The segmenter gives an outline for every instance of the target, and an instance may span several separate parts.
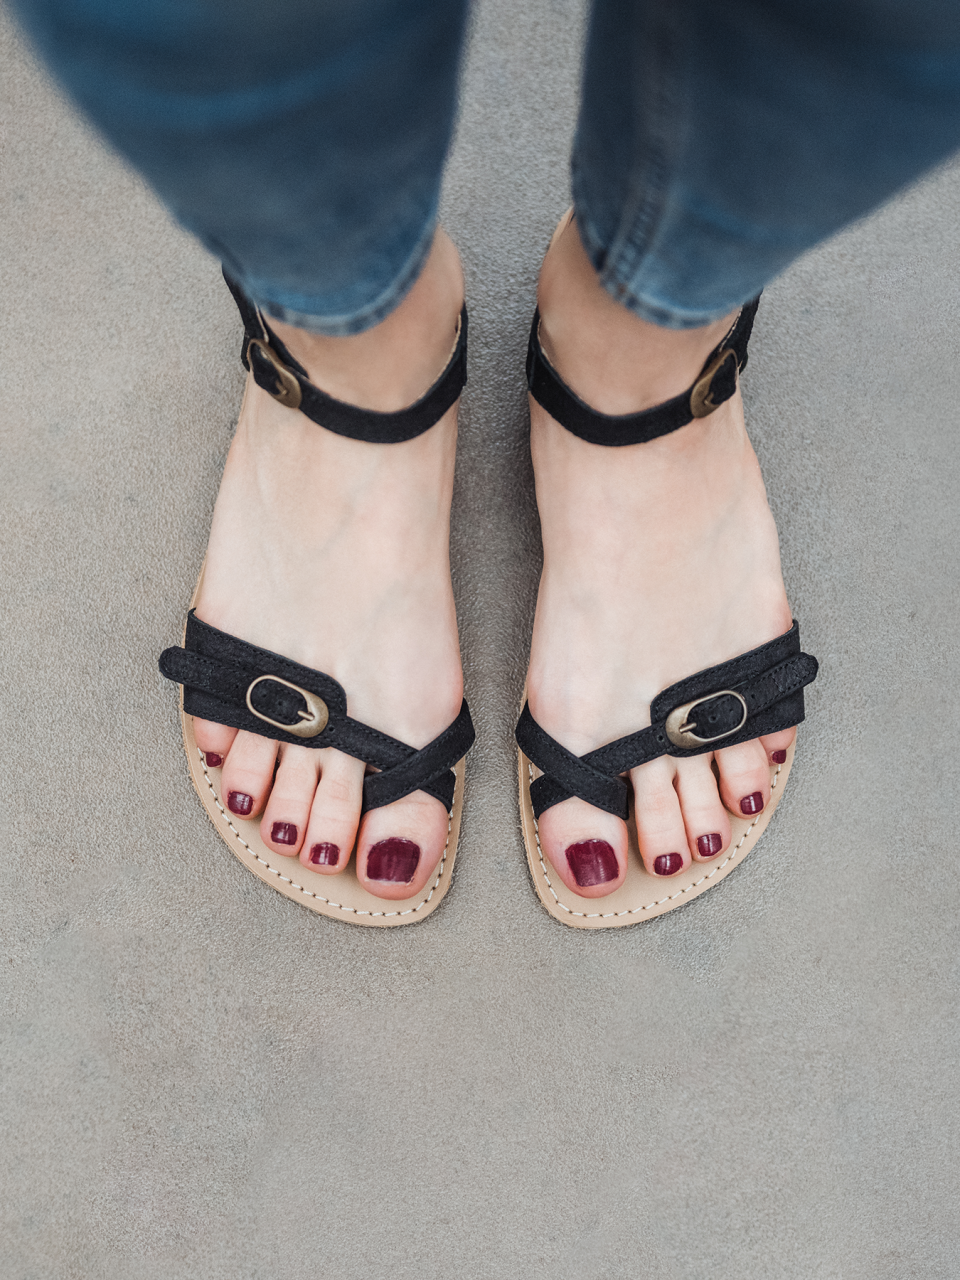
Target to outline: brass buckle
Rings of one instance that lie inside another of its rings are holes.
[[[735,383],[738,378],[739,366],[736,351],[732,348],[726,348],[717,354],[694,384],[690,394],[690,411],[695,419],[704,418],[720,407],[711,400],[712,383],[716,374],[728,358],[733,358]]]
[[[300,738],[311,738],[320,734],[328,723],[329,713],[326,703],[318,696],[281,678],[271,675],[264,675],[254,680],[248,688],[246,695],[246,704],[251,713],[269,725]],[[305,700],[308,709],[299,711],[299,723],[285,724],[274,720],[260,712],[252,705],[251,694],[255,687],[264,680],[272,681],[293,690]]]
[[[746,702],[741,695],[731,690],[722,690],[694,700],[674,709],[666,718],[665,729],[668,738],[673,745],[686,749],[693,749],[720,740],[737,732],[744,727],[749,714]],[[696,721],[688,719],[691,711],[699,705],[722,696],[731,696],[739,701],[743,710],[743,715],[739,724],[733,728],[713,737],[703,738],[691,732],[696,726]]]
[[[299,382],[291,370],[285,366],[267,342],[259,338],[253,337],[248,340],[247,353],[247,360],[252,369],[251,350],[255,345],[272,367],[277,381],[278,390],[267,392],[280,403],[292,409],[299,409],[302,398],[302,390]]]

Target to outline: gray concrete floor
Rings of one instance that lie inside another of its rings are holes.
[[[463,411],[453,552],[469,695],[477,720],[457,881],[444,907],[418,928],[372,933],[313,916],[263,887],[229,856],[196,802],[181,755],[174,692],[156,673],[156,654],[179,636],[239,398],[238,321],[215,266],[57,97],[6,26],[1,47],[0,276],[3,286],[0,750],[3,762],[0,1274],[13,1280],[521,1279],[898,1280],[960,1274],[957,1077],[957,761],[960,260],[956,235],[960,169],[951,166],[795,266],[764,298],[746,382],[748,414],[782,532],[786,580],[807,645],[822,661],[789,790],[759,850],[727,881],[683,910],[629,930],[581,935],[549,920],[529,889],[515,812],[512,728],[524,671],[540,553],[526,443],[522,359],[539,257],[564,202],[582,13],[569,0],[481,0],[465,82],[463,117],[448,176],[444,218],[464,251],[472,313],[471,375]]]

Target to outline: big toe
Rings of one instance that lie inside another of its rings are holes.
[[[390,900],[406,899],[421,893],[431,881],[445,856],[450,828],[449,814],[439,801],[423,792],[416,792],[386,806],[369,811],[362,820],[358,839],[357,874],[360,883],[374,896]]]
[[[546,810],[537,821],[540,847],[564,885],[573,892],[585,898],[605,897],[621,886],[626,874],[628,845],[627,828],[622,820],[577,798],[572,797]]]

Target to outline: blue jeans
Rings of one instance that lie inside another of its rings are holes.
[[[76,101],[148,180],[178,219],[213,251],[269,315],[320,333],[346,335],[372,327],[397,305],[416,277],[431,243],[444,161],[453,126],[467,0],[16,0],[23,25]],[[960,6],[953,0],[594,0],[572,169],[574,197],[582,239],[606,289],[634,313],[665,327],[705,325],[749,299],[797,256],[960,147]]]

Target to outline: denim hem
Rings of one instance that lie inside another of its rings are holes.
[[[582,243],[602,286],[614,300],[642,319],[659,327],[677,330],[701,328],[723,318],[752,298],[754,293],[708,312],[692,311],[663,298],[640,293],[631,288],[629,276],[621,272],[624,263],[611,262],[611,255],[598,237],[588,214],[582,213],[582,205],[578,203],[575,208]]]
[[[241,277],[240,281],[246,293],[267,316],[307,331],[328,336],[352,336],[371,329],[380,323],[399,306],[418,278],[431,248],[437,224],[435,218],[430,220],[414,250],[390,285],[380,293],[374,301],[350,314],[328,315],[301,309],[311,301],[308,295],[286,293],[287,300],[296,299],[296,306],[284,300],[284,291],[272,291],[268,298],[261,290],[251,287]],[[318,311],[323,300],[316,298]]]

